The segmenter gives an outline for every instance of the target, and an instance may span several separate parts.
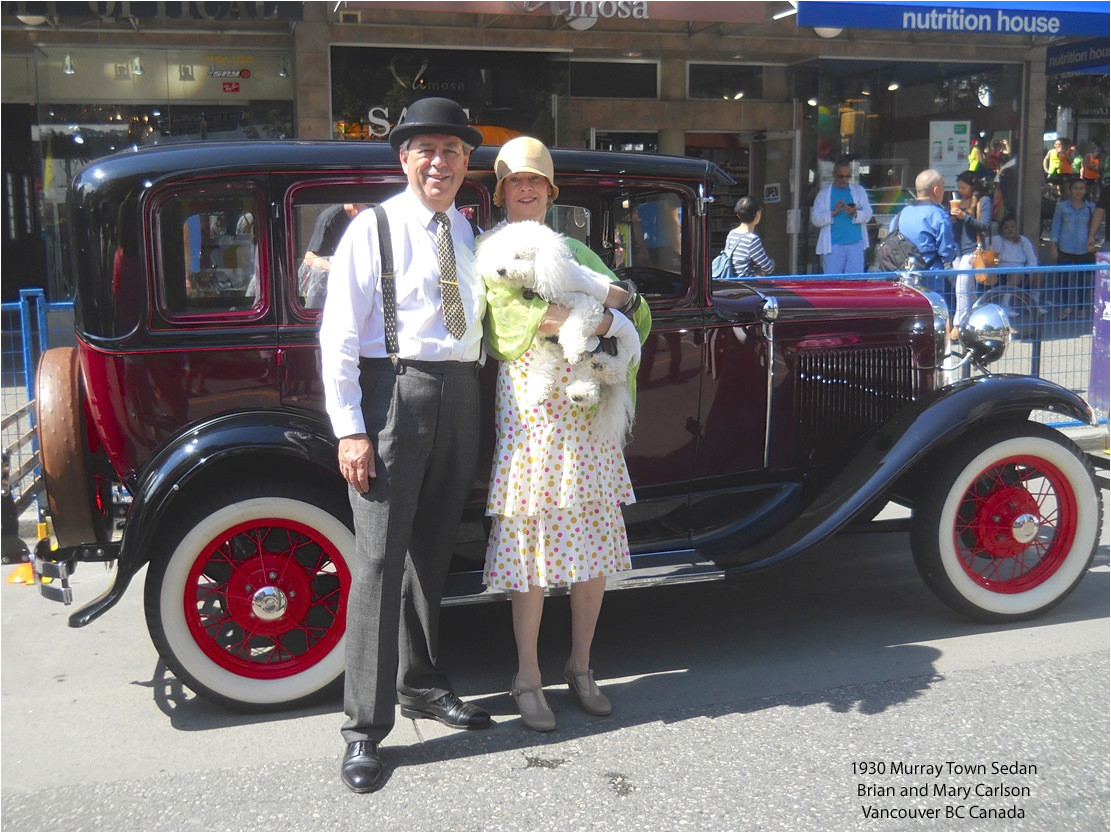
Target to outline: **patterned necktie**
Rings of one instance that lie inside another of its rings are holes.
[[[438,224],[436,239],[437,257],[441,275],[442,311],[444,322],[449,333],[457,339],[461,339],[466,331],[466,320],[459,290],[453,242],[450,231],[450,220],[445,212],[435,212],[434,219]]]

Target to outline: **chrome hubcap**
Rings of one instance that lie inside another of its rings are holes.
[[[285,593],[279,588],[272,586],[266,586],[256,591],[252,597],[252,611],[257,618],[266,621],[273,621],[279,619],[285,615],[288,605],[288,600]]]
[[[1012,535],[1015,541],[1022,544],[1026,544],[1034,539],[1038,531],[1039,526],[1037,516],[1027,513],[1016,516],[1012,524]]]

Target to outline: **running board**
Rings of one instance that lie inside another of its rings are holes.
[[[655,586],[713,581],[725,578],[728,570],[698,556],[696,550],[686,549],[675,551],[632,556],[632,569],[610,576],[607,580],[607,590],[637,589]],[[482,583],[482,570],[448,575],[441,606],[453,606],[505,600],[509,599],[512,591],[485,588]],[[546,588],[546,595],[553,596],[565,595],[570,591],[567,585]]]

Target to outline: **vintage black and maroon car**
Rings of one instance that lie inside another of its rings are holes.
[[[378,202],[406,186],[395,154],[384,144],[292,142],[185,145],[146,149],[99,160],[77,173],[69,197],[77,347],[48,350],[39,369],[40,440],[58,550],[38,565],[46,594],[69,603],[68,577],[77,561],[114,561],[115,575],[107,591],[71,616],[72,626],[86,625],[113,606],[145,564],[145,611],[154,644],[172,672],[199,694],[228,704],[273,708],[311,699],[339,679],[353,534],[332,433],[323,412],[318,347],[319,299],[305,294],[297,273],[316,218],[330,204]],[[981,376],[944,385],[945,304],[910,280],[842,281],[775,278],[752,282],[710,282],[709,212],[712,192],[732,180],[705,160],[567,150],[553,152],[561,196],[551,220],[556,229],[585,241],[638,286],[653,310],[654,328],[643,350],[635,436],[626,451],[639,502],[626,510],[635,568],[614,580],[615,586],[688,581],[745,573],[790,558],[893,500],[912,508],[912,551],[923,578],[942,599],[965,614],[991,620],[1023,619],[1064,599],[1085,573],[1098,542],[1103,505],[1084,454],[1058,432],[1028,418],[1033,411],[1055,411],[1088,423],[1092,411],[1076,394],[1033,377]],[[486,467],[482,465],[462,527],[445,605],[504,598],[481,587]],[[480,148],[457,200],[480,227],[490,227],[495,148]],[[1006,316],[988,305],[962,334],[976,361],[984,364],[1006,347]]]

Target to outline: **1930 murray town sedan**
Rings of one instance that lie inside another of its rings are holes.
[[[70,603],[69,576],[78,562],[112,561],[116,568],[108,590],[69,617],[72,627],[84,626],[113,607],[145,564],[145,616],[153,642],[172,673],[201,696],[246,709],[286,707],[317,696],[341,677],[352,536],[350,511],[323,402],[317,334],[321,299],[304,294],[297,272],[317,217],[328,205],[378,202],[406,187],[395,153],[383,144],[291,141],[159,146],[97,160],[76,174],[69,195],[77,347],[49,349],[38,368],[39,442],[58,549],[37,563],[45,595]],[[911,509],[912,555],[927,585],[956,611],[991,622],[1031,618],[1063,600],[1085,574],[1099,540],[1103,507],[1091,466],[1082,452],[1059,432],[1029,418],[1037,410],[1091,423],[1089,405],[1069,390],[1032,377],[982,375],[945,384],[945,303],[910,279],[861,281],[785,278],[721,282],[710,280],[709,196],[733,181],[711,163],[691,158],[554,150],[561,199],[550,218],[555,229],[585,241],[644,294],[655,320],[640,363],[636,427],[626,455],[639,502],[625,508],[634,568],[610,581],[619,588],[738,575],[792,558],[892,500]],[[481,587],[486,468],[483,462],[462,524],[444,604],[505,598]],[[492,227],[493,147],[476,149],[457,203],[479,228]],[[1006,315],[990,305],[977,311],[961,335],[970,357],[982,366],[1006,349]],[[487,453],[493,449],[492,395],[487,398]],[[492,394],[493,368],[486,367],[487,394]]]

